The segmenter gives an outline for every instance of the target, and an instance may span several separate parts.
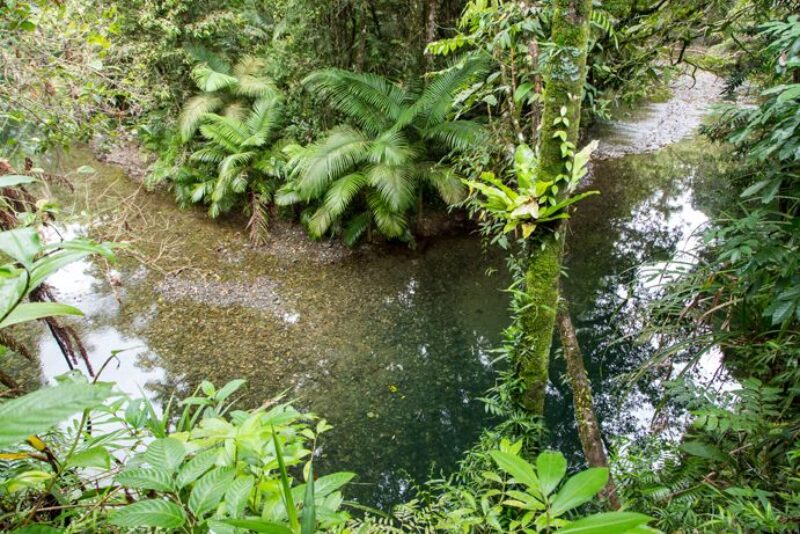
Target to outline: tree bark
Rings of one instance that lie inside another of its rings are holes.
[[[425,17],[425,32],[424,37],[426,46],[436,40],[438,5],[438,0],[426,0]],[[432,54],[424,53],[424,48],[423,51],[425,60],[424,64],[426,72],[432,72],[434,65],[434,58]]]
[[[566,173],[566,164],[569,160],[563,157],[561,149],[562,139],[553,136],[558,130],[566,131],[566,141],[577,147],[584,84],[586,77],[587,48],[592,5],[592,0],[555,0],[551,26],[551,40],[556,48],[544,75],[543,111],[539,142],[538,180],[556,181],[557,177]],[[558,287],[563,249],[563,233],[557,228],[553,233],[543,236],[541,245],[529,260],[526,275],[526,292],[532,305],[524,312],[522,321],[526,346],[520,362],[520,371],[525,387],[522,400],[523,406],[535,415],[543,415],[553,332],[555,328],[559,294]],[[553,124],[562,114],[562,107],[569,124]]]
[[[594,410],[591,384],[585,367],[582,353],[576,335],[569,311],[568,303],[563,301],[557,316],[558,327],[567,369],[567,376],[573,395],[573,403],[579,436],[584,454],[588,464],[592,467],[608,467],[608,459],[601,433],[601,429]],[[616,511],[621,507],[617,496],[615,483],[609,477],[609,481],[603,492],[603,497],[607,500],[610,507]]]

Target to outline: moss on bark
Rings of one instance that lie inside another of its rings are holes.
[[[544,106],[539,141],[539,180],[555,181],[558,176],[565,173],[567,160],[562,153],[562,139],[555,134],[560,130],[566,133],[566,141],[577,147],[579,135],[581,105],[586,74],[586,61],[592,4],[592,0],[554,0],[551,39],[555,46],[555,51],[545,72]],[[530,256],[526,273],[526,289],[531,305],[524,313],[522,320],[525,347],[519,361],[519,371],[525,385],[522,401],[523,406],[537,416],[543,414],[552,340],[558,305],[558,288],[564,239],[556,233],[542,237],[544,247]],[[561,117],[567,117],[567,124],[556,120]]]

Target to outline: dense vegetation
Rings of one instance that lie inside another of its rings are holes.
[[[0,530],[12,532],[114,532],[143,531],[308,533],[313,532],[795,532],[800,519],[800,89],[800,6],[794,0],[510,1],[493,0],[193,1],[4,0],[0,5],[0,307]],[[170,193],[184,210],[201,204],[211,216],[245,224],[254,247],[269,244],[271,221],[302,225],[310,240],[342,240],[348,247],[396,240],[414,247],[431,214],[468,213],[488,245],[504,249],[512,277],[511,323],[497,352],[507,364],[484,402],[499,419],[465,455],[458,473],[420,486],[416,498],[385,512],[345,500],[353,473],[316,473],[317,441],[331,426],[279,399],[260,407],[236,405],[240,379],[219,388],[204,380],[193,393],[162,406],[125,395],[101,378],[106,362],[92,362],[68,318],[81,310],[57,301],[46,280],[52,273],[88,256],[110,263],[126,246],[60,237],[50,185],[70,186],[66,178],[45,171],[48,155],[83,141],[100,149],[132,140],[151,156],[144,184]],[[585,132],[614,108],[668,95],[672,77],[706,69],[725,80],[724,100],[705,121],[701,134],[720,145],[727,197],[714,199],[715,214],[687,263],[686,252],[663,265],[637,334],[651,357],[627,380],[657,389],[661,426],[681,429],[677,436],[656,430],[622,446],[603,435],[561,282],[571,211],[593,193],[585,184],[596,145]],[[543,416],[554,332],[561,338],[585,464],[568,467],[564,454],[543,448]],[[83,358],[89,377],[74,371],[39,389],[23,383],[4,363],[12,353],[35,361],[24,334],[36,321],[46,324],[71,370]],[[716,354],[734,386],[720,392],[692,372],[707,354]]]

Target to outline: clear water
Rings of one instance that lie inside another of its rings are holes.
[[[85,310],[87,318],[76,323],[87,343],[95,369],[119,350],[103,371],[103,378],[117,381],[124,390],[161,400],[189,393],[202,378],[221,384],[236,377],[249,380],[240,405],[254,407],[281,393],[330,421],[335,427],[322,441],[320,472],[345,469],[359,473],[350,495],[366,504],[385,507],[408,497],[411,483],[453,468],[490,420],[478,398],[495,382],[491,351],[509,320],[502,256],[483,252],[477,236],[438,238],[413,251],[403,246],[376,246],[349,255],[328,244],[309,244],[297,228],[277,225],[278,238],[267,248],[251,248],[243,234],[242,220],[210,221],[200,210],[178,211],[168,195],[145,193],[113,167],[95,161],[87,150],[75,149],[59,162],[64,172],[89,163],[97,173],[76,176],[77,191],[64,195],[67,231],[114,238],[114,226],[123,219],[130,248],[149,260],[146,265],[125,255],[109,274],[122,285],[113,287],[105,270],[90,262],[78,263],[51,279],[61,299]],[[653,412],[648,390],[624,390],[618,376],[635,368],[653,349],[634,340],[619,341],[620,335],[634,332],[639,324],[638,294],[645,290],[641,262],[663,260],[692,241],[692,235],[721,194],[707,177],[714,174],[710,147],[692,138],[656,152],[596,162],[591,187],[603,193],[582,202],[572,222],[568,245],[566,290],[593,385],[600,418],[608,438],[631,435],[647,427]],[[556,345],[546,413],[552,444],[581,461],[569,390],[563,379],[564,367]],[[658,127],[664,106],[650,106],[632,123],[604,126],[595,134],[617,144]],[[49,379],[67,369],[50,336],[41,334],[42,376]],[[498,272],[487,278],[487,268]]]
[[[407,498],[411,483],[453,470],[462,453],[474,443],[482,428],[491,423],[479,399],[494,382],[491,351],[508,321],[503,257],[484,254],[479,239],[471,236],[442,238],[411,251],[405,246],[379,246],[349,254],[327,244],[309,244],[301,234],[264,249],[250,247],[242,233],[242,221],[211,221],[199,210],[178,211],[168,195],[142,193],[116,169],[94,161],[86,150],[75,149],[60,161],[65,172],[89,163],[97,173],[75,178],[77,187],[67,211],[77,215],[61,233],[109,233],[109,225],[127,211],[131,248],[159,261],[150,267],[124,257],[109,275],[122,283],[113,288],[101,268],[89,261],[73,265],[50,279],[61,300],[80,307],[88,317],[75,323],[86,341],[95,370],[115,351],[120,351],[102,373],[132,395],[142,392],[158,400],[189,393],[203,378],[220,385],[236,377],[249,380],[239,405],[254,407],[284,392],[296,405],[324,417],[335,427],[321,440],[320,472],[345,469],[359,473],[349,495],[369,505],[387,506]],[[43,375],[49,378],[66,371],[67,366],[52,339],[44,332],[39,340]],[[94,214],[97,227],[86,228],[84,210]],[[487,278],[486,269],[498,269],[497,274]]]

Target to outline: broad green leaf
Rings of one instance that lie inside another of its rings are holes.
[[[589,501],[600,491],[605,487],[609,476],[607,468],[589,468],[569,478],[565,484],[552,500],[551,509],[551,516],[556,517]]]
[[[541,490],[546,497],[551,494],[557,487],[566,474],[567,468],[567,462],[563,455],[559,452],[551,451],[545,451],[538,455],[536,466]]]
[[[244,512],[252,489],[256,480],[250,475],[236,477],[226,490],[224,499],[226,504],[228,514],[233,517],[241,516]]]
[[[17,262],[28,268],[30,268],[36,255],[42,250],[42,246],[39,234],[34,228],[26,227],[0,232],[0,250]]]
[[[196,480],[214,466],[217,457],[219,453],[219,449],[211,449],[199,453],[183,465],[179,471],[176,479],[177,487],[182,488]]]
[[[100,446],[90,448],[72,455],[65,464],[69,467],[100,468],[110,468],[111,457],[105,447]]]
[[[186,451],[183,443],[177,439],[168,437],[155,440],[148,447],[143,456],[143,457],[152,467],[164,470],[169,473],[174,472],[181,463],[186,455]]]
[[[620,534],[625,533],[641,525],[647,524],[652,518],[642,514],[630,512],[609,512],[591,515],[582,519],[578,520],[563,528],[556,531],[560,534]]]
[[[169,529],[176,529],[182,526],[186,520],[185,513],[179,506],[172,502],[160,499],[149,499],[125,506],[111,516],[110,523],[123,528],[132,528],[151,527]]]
[[[512,476],[517,482],[525,485],[534,491],[534,495],[538,496],[541,492],[538,478],[532,466],[520,457],[510,453],[501,451],[491,451],[490,454],[501,469]]]
[[[0,404],[0,448],[24,441],[30,435],[44,432],[76,413],[86,409],[97,407],[111,394],[111,384],[68,383],[54,387],[43,388],[19,398]]]
[[[339,489],[355,477],[355,473],[347,472],[339,472],[321,477],[315,481],[315,492],[318,497],[324,497]]]
[[[60,534],[67,531],[61,528],[58,528],[43,524],[33,524],[12,531],[8,534]]]
[[[116,477],[116,481],[121,485],[128,488],[169,492],[173,490],[173,483],[169,473],[157,468],[136,468],[123,470]]]
[[[226,400],[229,396],[235,392],[244,385],[248,381],[241,379],[237,379],[229,382],[218,391],[215,396],[215,400],[219,402]]]
[[[724,462],[728,459],[725,454],[712,444],[700,441],[687,441],[680,446],[681,450],[691,455],[713,460]]]
[[[5,175],[0,177],[0,188],[10,187],[32,183],[40,181],[35,178],[30,176],[18,175]]]
[[[221,520],[221,522],[235,527],[248,530],[259,533],[270,534],[294,534],[294,532],[287,526],[263,520],[259,518],[245,518],[243,519],[231,519]]]
[[[48,317],[61,316],[82,316],[84,312],[72,306],[55,302],[35,302],[31,303],[23,303],[15,307],[5,318],[0,324],[0,328],[4,328],[12,325]]]
[[[235,469],[231,467],[220,467],[211,471],[198,480],[194,485],[190,494],[188,504],[193,513],[198,517],[202,517],[206,514],[214,509],[221,501],[229,484],[233,481],[235,474]]]

